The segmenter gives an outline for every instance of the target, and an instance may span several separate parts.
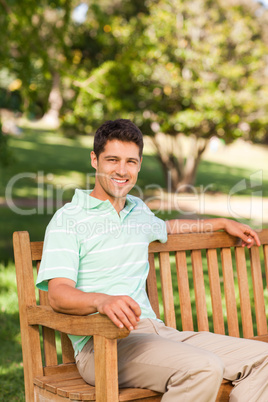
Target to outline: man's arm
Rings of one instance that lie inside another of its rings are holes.
[[[137,326],[141,312],[139,305],[129,296],[112,296],[101,293],[87,293],[75,288],[75,282],[69,279],[63,278],[55,278],[48,281],[48,296],[51,307],[58,312],[77,315],[87,315],[98,312],[107,315],[120,329],[124,326],[131,331]]]
[[[168,234],[187,233],[205,233],[212,232],[220,230],[224,230],[228,233],[234,236],[238,237],[242,239],[242,246],[252,247],[256,243],[259,247],[261,243],[257,234],[254,230],[253,230],[247,225],[229,219],[223,218],[216,218],[212,219],[202,219],[198,220],[182,219],[177,219],[166,221],[167,230]]]

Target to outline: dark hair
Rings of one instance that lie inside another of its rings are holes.
[[[139,129],[134,123],[129,120],[125,119],[118,119],[113,121],[111,120],[107,121],[100,126],[97,130],[94,139],[94,145],[93,149],[98,159],[101,152],[103,152],[107,141],[115,139],[126,142],[133,142],[138,145],[139,149],[139,155],[141,159],[143,148],[143,135]]]

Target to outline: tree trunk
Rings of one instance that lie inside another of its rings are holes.
[[[192,136],[192,142],[188,156],[183,155],[183,151],[181,146],[179,143],[179,135],[175,137],[158,133],[153,138],[153,142],[157,150],[157,156],[161,163],[165,176],[167,189],[173,192],[177,191],[186,192],[190,192],[195,183],[197,170],[201,157],[207,145],[208,141],[201,138],[202,139]]]
[[[48,98],[49,108],[48,110],[44,115],[41,120],[45,125],[50,127],[51,128],[58,128],[60,124],[59,117],[60,112],[63,102],[63,101],[60,88],[60,76],[58,72],[53,72],[52,87]]]
[[[187,188],[188,186],[188,191],[191,191],[191,187],[195,185],[197,171],[201,158],[202,155],[205,150],[208,143],[208,140],[200,139],[201,138],[192,137],[192,146],[189,154],[186,160],[184,167],[184,172],[183,177],[180,184],[181,186],[185,186],[185,190],[187,193]]]
[[[157,156],[162,166],[166,180],[166,184],[167,188],[173,192],[175,192],[180,181],[181,173],[181,163],[178,162],[178,158],[173,155],[174,146],[174,142],[171,136],[161,133],[157,133],[152,139],[157,151]]]

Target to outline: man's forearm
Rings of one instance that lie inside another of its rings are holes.
[[[59,284],[55,286],[51,283],[49,286],[49,300],[50,304],[55,311],[68,314],[81,315],[86,315],[91,314],[97,312],[96,303],[96,298],[101,294],[93,293],[86,293],[81,291],[66,284]]]
[[[141,312],[140,306],[130,297],[126,295],[113,296],[102,293],[87,293],[75,288],[75,284],[72,280],[64,278],[54,278],[49,281],[48,290],[48,294],[50,305],[55,311],[68,314],[81,315],[88,315],[97,312],[107,315],[119,328],[123,328],[124,326],[130,330],[130,331],[136,328]]]
[[[226,228],[226,223],[227,219],[223,218],[215,218],[213,219],[202,219],[198,220],[184,219],[177,219],[166,221],[167,230],[168,234],[189,233],[204,233],[217,231]]]

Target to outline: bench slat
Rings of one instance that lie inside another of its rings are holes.
[[[188,275],[186,255],[185,251],[177,251],[175,255],[176,261],[177,280],[178,284],[179,296],[181,312],[182,328],[185,331],[192,331],[194,330],[191,304],[190,293]]]
[[[263,285],[261,268],[259,251],[257,247],[253,246],[250,250],[251,269],[253,285],[255,308],[257,327],[257,333],[258,335],[262,334],[267,333],[267,324],[266,317],[264,300],[263,291]]]
[[[165,322],[167,326],[171,327],[176,329],[176,324],[174,304],[173,293],[172,281],[170,265],[170,258],[168,252],[161,252],[159,255],[160,275],[161,281],[162,293],[164,309]]]
[[[213,316],[213,320],[214,332],[218,334],[225,334],[224,320],[222,306],[221,289],[220,284],[219,271],[218,264],[217,253],[216,249],[207,250],[207,259],[210,287],[212,306]]]
[[[209,330],[207,310],[205,289],[203,271],[201,250],[193,250],[191,254],[192,263],[193,277],[195,295],[196,305],[197,316],[198,328],[199,331],[207,331]]]
[[[265,245],[263,246],[264,258],[265,273],[266,277],[266,286],[268,289],[268,245]]]
[[[44,349],[45,365],[48,366],[54,366],[58,363],[56,347],[55,335],[55,331],[52,329],[46,327],[42,327],[43,343]],[[39,290],[39,301],[40,305],[47,306],[49,306],[48,296],[48,292],[43,291]],[[36,264],[37,273],[38,272],[40,267],[40,261],[38,260]]]
[[[158,319],[159,317],[160,319],[159,302],[157,288],[157,283],[155,267],[154,253],[149,253],[149,263],[150,267],[148,276],[147,281],[147,291],[150,302],[155,313]]]
[[[70,340],[67,334],[63,333],[61,333],[61,340],[62,358],[62,362],[66,364],[67,363],[71,363],[75,362],[73,348]]]
[[[224,281],[224,288],[226,304],[227,315],[228,331],[229,335],[232,336],[239,337],[239,331],[236,302],[235,291],[232,262],[231,251],[229,248],[223,248],[221,251],[222,264],[222,268]]]
[[[236,247],[235,252],[236,263],[237,271],[238,283],[239,287],[241,315],[242,320],[243,336],[247,338],[253,337],[254,333],[253,332],[253,328],[251,308],[248,281],[247,270],[245,253],[245,249],[242,247]]]
[[[195,233],[179,234],[169,235],[168,241],[165,243],[161,243],[157,241],[150,243],[149,248],[149,252],[160,252],[164,251],[168,252],[194,250],[216,248],[226,248],[233,247],[241,245],[241,240],[224,232],[211,232],[209,233]],[[268,230],[263,230],[265,231],[259,233],[259,237],[262,244],[268,244]]]

